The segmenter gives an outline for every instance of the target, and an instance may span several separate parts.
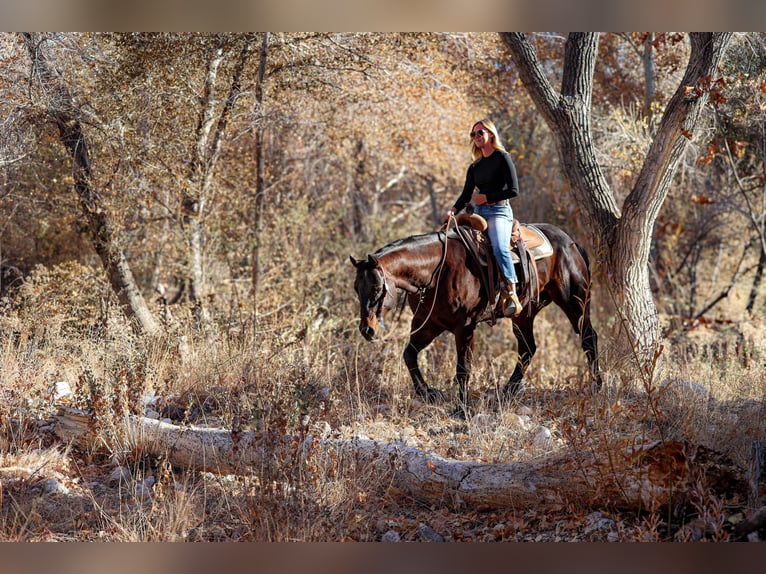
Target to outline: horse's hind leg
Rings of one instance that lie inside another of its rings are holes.
[[[519,392],[523,386],[522,380],[526,371],[529,366],[537,348],[533,330],[534,320],[534,316],[530,317],[526,316],[522,312],[522,316],[514,320],[513,329],[517,340],[518,348],[518,361],[514,371],[503,389],[503,394],[507,396],[512,396]]]
[[[459,389],[459,401],[463,408],[467,405],[468,393],[468,382],[470,377],[473,349],[475,325],[469,325],[469,326],[456,332],[455,337],[457,356],[457,363],[455,380]]]
[[[599,391],[602,386],[602,379],[600,371],[598,355],[598,336],[590,321],[589,312],[586,312],[583,316],[582,329],[580,334],[582,341],[582,347],[586,355],[591,373],[591,380],[594,391]]]
[[[415,393],[428,402],[444,401],[444,396],[440,391],[431,388],[427,385],[419,368],[418,361],[418,356],[421,351],[430,344],[437,335],[427,330],[421,330],[412,334],[403,354],[403,358],[411,377]]]
[[[591,323],[589,302],[586,295],[584,298],[572,297],[568,305],[564,310],[576,334],[578,334],[581,340],[581,345],[586,357],[590,369],[592,390],[598,392],[602,386],[602,379],[600,371],[598,356],[598,335]]]

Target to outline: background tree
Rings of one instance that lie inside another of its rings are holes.
[[[149,309],[135,280],[119,241],[119,229],[111,214],[109,206],[105,204],[97,189],[92,174],[89,146],[80,119],[82,112],[76,104],[66,83],[52,70],[45,53],[46,37],[28,33],[23,35],[25,45],[32,63],[32,79],[38,81],[44,113],[57,127],[61,141],[70,155],[74,189],[80,200],[83,212],[88,222],[88,230],[95,249],[100,257],[112,287],[129,315],[136,318],[140,327],[146,334],[157,335],[161,329]]]
[[[688,141],[692,136],[705,104],[716,87],[716,70],[731,34],[690,34],[691,53],[684,77],[667,106],[636,182],[624,202],[621,210],[597,160],[592,138],[591,111],[593,79],[597,55],[598,34],[570,34],[566,42],[561,90],[557,92],[546,77],[530,40],[523,34],[505,32],[502,36],[510,50],[526,88],[557,139],[563,170],[577,201],[584,206],[599,261],[603,264],[611,292],[623,318],[629,345],[638,353],[642,366],[649,366],[660,344],[660,330],[649,281],[648,264],[653,226],[671,183],[673,174]]]
[[[764,176],[764,161],[766,157],[766,53],[763,33],[739,38],[729,47],[727,61],[721,66],[728,83],[727,100],[717,107],[715,130],[707,146],[706,153],[699,158],[698,164],[712,184],[705,188],[705,194],[698,194],[696,200],[710,219],[710,212],[725,211],[730,217],[717,219],[723,229],[735,231],[725,244],[732,246],[743,243],[739,238],[737,220],[746,222],[747,234],[746,248],[754,247],[758,257],[744,308],[749,313],[753,313],[766,266],[766,180]],[[717,299],[723,299],[729,292],[725,289]]]

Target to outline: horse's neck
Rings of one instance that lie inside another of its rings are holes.
[[[394,279],[397,287],[412,292],[427,286],[431,281],[433,274],[440,262],[443,247],[443,243],[439,241],[433,241],[414,244],[403,244],[388,251],[379,257],[380,262],[386,273]]]

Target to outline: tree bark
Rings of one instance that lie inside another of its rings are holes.
[[[365,173],[366,151],[366,145],[364,139],[360,136],[356,141],[354,157],[356,160],[352,174],[350,176],[350,187],[352,232],[354,239],[360,243],[368,242],[369,236],[366,222],[373,210],[370,199],[365,191],[367,180]]]
[[[265,159],[264,148],[265,144],[264,137],[265,131],[263,119],[264,115],[264,90],[270,38],[268,32],[264,32],[262,38],[260,59],[255,89],[255,96],[256,104],[260,110],[260,117],[256,127],[255,138],[256,187],[254,197],[254,208],[255,236],[253,241],[252,266],[252,285],[253,311],[257,316],[258,308],[258,295],[261,273],[261,245],[263,229],[263,213],[265,198]]]
[[[746,311],[750,314],[752,314],[754,310],[756,300],[762,280],[765,267],[766,269],[766,253],[761,245],[761,249],[759,255],[759,259],[756,270],[751,286],[746,307]]]
[[[547,79],[530,41],[522,33],[502,33],[525,87],[556,137],[564,175],[571,187],[575,200],[584,207],[597,257],[605,271],[609,290],[615,300],[627,337],[620,340],[623,350],[637,359],[643,369],[653,366],[659,348],[661,333],[649,281],[648,263],[652,232],[659,210],[667,195],[674,173],[714,86],[714,74],[730,38],[730,33],[690,33],[691,53],[683,80],[668,104],[635,184],[620,210],[597,161],[591,135],[590,110],[594,68],[597,54],[598,33],[571,33],[567,39],[561,91],[557,93]]]
[[[230,86],[222,105],[215,95],[219,69],[226,57],[224,38],[220,37],[218,43],[210,58],[203,91],[194,147],[192,153],[188,183],[183,195],[183,220],[189,252],[189,293],[198,327],[208,335],[212,334],[212,325],[207,303],[208,291],[205,263],[205,218],[213,177],[233,106],[241,90],[241,77],[251,49],[251,38],[245,39],[233,72]]]
[[[114,433],[119,444],[105,446],[166,457],[174,467],[228,474],[252,472],[275,460],[304,460],[308,454],[375,468],[376,475],[388,477],[392,472],[391,483],[402,493],[429,504],[488,509],[571,503],[597,506],[610,505],[632,510],[655,509],[672,504],[683,505],[699,480],[706,481],[712,492],[728,496],[748,490],[743,470],[732,466],[724,457],[701,447],[679,442],[659,442],[617,447],[601,453],[569,450],[531,461],[495,464],[450,459],[400,444],[381,443],[365,438],[341,439],[298,438],[289,436],[272,437],[256,432],[233,433],[229,430],[175,425],[129,414]],[[88,412],[62,406],[55,417],[54,431],[59,438],[89,448],[104,447],[104,433],[100,433]]]
[[[161,328],[148,307],[134,278],[129,264],[119,244],[119,232],[111,212],[94,186],[87,140],[83,131],[78,109],[67,85],[51,68],[41,47],[46,38],[30,33],[23,33],[23,40],[32,61],[32,71],[47,96],[46,113],[58,128],[60,140],[71,156],[75,191],[79,198],[82,209],[88,223],[88,229],[93,245],[101,260],[113,290],[117,296],[126,315],[135,320],[140,333],[154,335],[161,333]]]

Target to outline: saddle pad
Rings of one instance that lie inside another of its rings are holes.
[[[538,228],[533,225],[521,225],[520,230],[521,236],[525,243],[527,251],[532,255],[534,260],[536,260],[551,256],[553,252],[552,246],[547,238]],[[512,258],[515,264],[519,262],[518,254],[512,250]]]

